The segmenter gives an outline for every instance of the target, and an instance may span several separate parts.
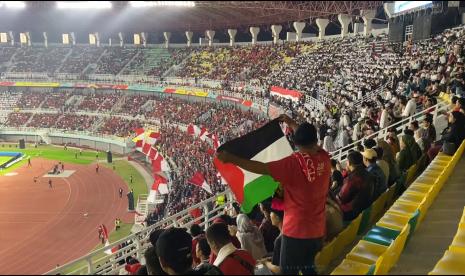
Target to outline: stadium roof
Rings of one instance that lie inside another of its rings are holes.
[[[113,10],[102,12],[116,18],[120,13],[131,14],[131,26],[135,25],[139,28],[150,25],[150,30],[157,31],[203,31],[209,29],[220,29],[279,24],[300,21],[312,22],[318,17],[330,18],[337,22],[337,14],[343,13],[357,16],[362,9],[379,9],[384,1],[195,1],[195,7],[171,7],[141,8],[136,11],[128,5],[128,1],[113,1]],[[29,1],[26,6],[36,11],[41,10],[51,11],[54,5],[54,1]]]

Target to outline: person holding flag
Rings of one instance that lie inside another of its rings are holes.
[[[244,170],[260,175],[270,176],[279,183],[284,191],[284,208],[283,233],[280,264],[283,275],[299,275],[316,274],[314,266],[314,258],[321,249],[326,231],[325,205],[329,187],[331,171],[330,157],[328,153],[318,146],[317,130],[313,125],[306,123],[299,125],[287,115],[281,115],[277,120],[290,126],[294,133],[293,138],[298,151],[280,160],[269,162],[262,162],[244,158],[220,149],[217,154],[217,159],[223,163],[231,163]]]

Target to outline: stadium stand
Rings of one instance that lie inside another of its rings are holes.
[[[445,131],[444,113],[452,111],[464,113],[463,97],[450,109],[452,95],[463,95],[463,55],[454,52],[453,46],[465,43],[464,26],[458,29],[445,31],[429,40],[412,43],[411,51],[399,52],[394,44],[385,44],[380,51],[374,45],[385,40],[385,36],[339,38],[317,42],[286,43],[281,45],[260,45],[240,47],[214,47],[191,49],[96,47],[78,46],[71,48],[0,48],[5,55],[1,57],[0,62],[13,61],[7,71],[19,73],[23,72],[115,75],[146,75],[160,77],[170,72],[174,78],[202,78],[221,82],[220,93],[231,93],[276,104],[295,118],[313,123],[318,129],[319,143],[337,163],[334,170],[347,177],[334,187],[333,199],[339,208],[347,203],[344,199],[353,184],[350,176],[362,171],[368,175],[364,164],[345,166],[348,152],[358,151],[360,155],[374,149],[379,162],[384,160],[389,172],[382,171],[385,179],[396,174],[380,194],[367,199],[367,208],[352,211],[355,218],[344,220],[346,226],[332,239],[327,240],[316,258],[317,270],[324,271],[347,250],[350,245],[360,239],[331,274],[386,274],[396,265],[403,250],[425,218],[426,214],[465,150],[465,133],[451,127]],[[172,96],[161,97],[154,94],[113,91],[96,92],[92,90],[49,93],[17,88],[0,93],[0,109],[5,112],[4,127],[47,128],[84,131],[95,130],[95,134],[112,135],[124,138],[134,137],[134,130],[154,123],[158,125],[161,136],[154,145],[169,161],[171,168],[169,176],[171,186],[165,202],[148,215],[145,221],[147,228],[119,243],[118,260],[108,258],[108,265],[99,264],[100,273],[116,273],[124,264],[115,263],[148,248],[148,237],[152,230],[175,226],[190,227],[197,218],[189,212],[203,207],[201,226],[208,226],[219,217],[230,226],[234,225],[223,214],[225,206],[235,219],[231,200],[215,205],[213,195],[229,195],[213,164],[210,144],[186,133],[187,126],[193,124],[217,134],[223,143],[257,129],[269,120],[266,114],[230,104]],[[463,257],[463,250],[457,248],[462,238],[460,233],[432,273],[461,272],[463,267],[456,261]],[[268,92],[271,85],[303,92],[303,98],[296,102],[279,99]],[[435,149],[452,140],[462,145],[451,157],[444,153],[432,154]],[[189,178],[200,172],[211,186],[212,194],[189,183]],[[323,111],[307,107],[310,98],[323,103]],[[259,88],[240,86],[245,80],[252,80]],[[260,231],[262,241],[268,238]],[[447,135],[454,131],[457,137]],[[343,216],[349,211],[339,211]],[[95,272],[92,266],[87,272]],[[137,248],[132,242],[137,239]]]

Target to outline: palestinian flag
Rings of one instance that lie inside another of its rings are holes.
[[[209,184],[206,181],[202,173],[198,172],[194,174],[194,176],[187,182],[189,183],[202,188],[206,191],[212,194],[211,188]]]
[[[246,159],[263,162],[268,162],[280,160],[291,155],[293,151],[287,139],[282,130],[278,120],[274,120],[264,126],[242,137],[233,140],[222,145],[217,151],[225,151]],[[229,185],[237,200],[241,205],[242,211],[246,213],[250,213],[255,205],[274,195],[279,183],[274,180],[271,176],[252,173],[230,163],[226,164],[215,158],[214,163],[216,167],[221,175]]]

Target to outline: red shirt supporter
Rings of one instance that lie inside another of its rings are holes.
[[[292,275],[301,274],[315,274],[314,259],[317,253],[321,250],[325,233],[325,205],[330,182],[331,168],[329,155],[317,145],[318,140],[316,127],[305,122],[299,126],[290,118],[286,115],[281,115],[280,120],[284,122],[294,130],[294,142],[300,151],[278,161],[266,163],[245,159],[226,152],[220,152],[217,157],[221,161],[225,163],[232,163],[246,170],[257,174],[270,175],[276,180],[280,182],[284,190],[284,209],[285,213],[283,225],[283,234],[280,265],[283,273]]]
[[[281,183],[284,190],[284,205],[285,213],[283,225],[283,234],[289,237],[301,239],[320,238],[325,235],[325,207],[326,199],[329,187],[329,182],[325,180],[330,179],[330,159],[328,153],[322,150],[315,155],[297,153],[278,161],[268,163],[271,175],[274,179]]]
[[[212,251],[217,257],[213,264],[219,268],[224,275],[254,275],[254,269],[256,262],[249,252],[243,250],[237,249],[231,242],[228,226],[223,223],[215,223],[206,230],[206,237]]]
[[[213,264],[221,270],[224,275],[254,275],[254,269],[256,262],[253,258],[248,252],[244,250],[240,250],[236,249],[234,245],[230,244],[220,250],[221,258],[218,257]],[[227,254],[227,256],[222,256]]]

